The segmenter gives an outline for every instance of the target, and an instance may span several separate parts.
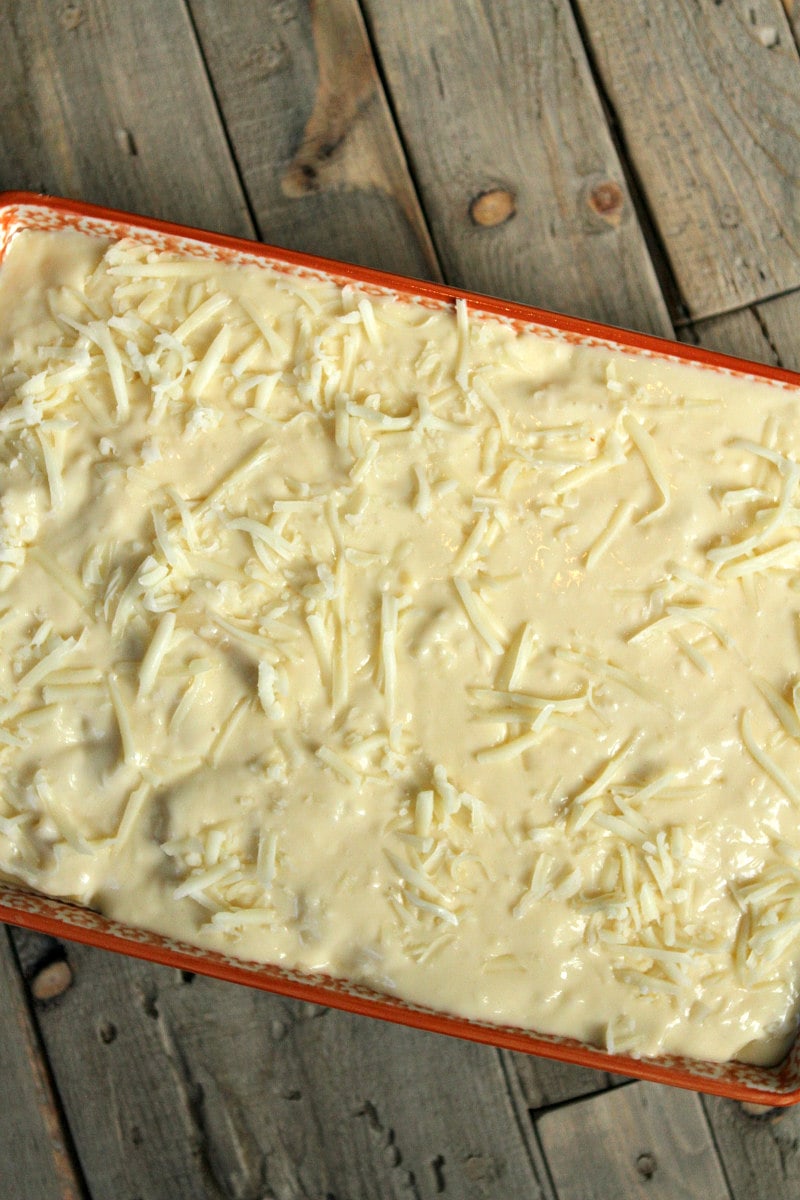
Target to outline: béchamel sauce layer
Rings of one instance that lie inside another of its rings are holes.
[[[800,956],[800,495],[798,392],[749,379],[567,341],[455,306],[439,308],[305,274],[229,265],[76,234],[27,232],[15,236],[0,273],[0,873],[39,890],[90,905],[117,919],[240,957],[329,973],[456,1014],[570,1036],[623,1052],[775,1061],[795,1032]]]

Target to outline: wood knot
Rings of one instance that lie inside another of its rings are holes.
[[[34,977],[30,985],[33,997],[40,1002],[47,1002],[61,995],[70,987],[73,978],[71,969],[67,961],[60,959],[45,965]]]
[[[267,77],[276,72],[285,65],[288,55],[287,47],[282,38],[276,37],[271,40],[263,42],[248,50],[239,63],[239,70],[253,78]]]
[[[82,7],[76,3],[68,3],[62,6],[58,16],[59,22],[65,30],[70,31],[74,30],[84,21],[84,13]]]
[[[516,199],[513,193],[504,189],[496,188],[482,192],[473,199],[469,208],[469,214],[473,223],[484,228],[496,227],[511,219],[516,214]]]
[[[612,180],[604,180],[594,185],[588,194],[587,203],[593,213],[609,224],[616,227],[620,224],[625,200],[624,194],[619,184]]]

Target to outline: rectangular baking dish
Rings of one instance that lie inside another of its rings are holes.
[[[461,1018],[383,995],[347,981],[250,962],[204,950],[116,922],[68,902],[39,895],[0,881],[0,919],[11,924],[179,968],[356,1013],[534,1055],[768,1106],[800,1104],[800,1037],[782,1063],[771,1068],[679,1058],[640,1059],[608,1052],[570,1039]],[[652,359],[693,364],[722,373],[767,380],[800,391],[800,377],[782,369],[743,361],[710,351],[430,283],[423,282],[69,200],[14,192],[0,195],[0,264],[13,237],[22,230],[73,230],[110,239],[133,236],[155,248],[206,257],[228,263],[268,262],[277,271],[322,273],[340,283],[355,282],[363,288],[388,289],[402,297],[437,306],[465,298],[471,309],[537,328],[537,332],[577,344],[600,345]]]

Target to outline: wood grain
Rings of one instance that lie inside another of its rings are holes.
[[[0,187],[60,193],[214,229],[252,237],[252,227],[190,24],[181,0],[90,0],[73,4],[25,0],[8,0],[0,18],[3,69],[0,73]]]
[[[559,1200],[604,1200],[608,1197],[646,1195],[649,1200],[688,1200],[699,1197],[705,1200],[728,1200],[728,1190],[698,1096],[651,1084],[635,1083],[545,1113],[537,1120],[537,1131],[542,1143]]]
[[[683,327],[678,331],[681,340],[693,345],[701,345],[705,348],[772,365],[778,365],[778,357],[765,332],[763,324],[759,319],[759,311],[773,302],[767,302],[763,305],[749,307]]]
[[[573,1100],[605,1090],[609,1087],[611,1077],[604,1072],[547,1059],[538,1059],[530,1056],[503,1051],[508,1070],[516,1077],[525,1108],[532,1111]]]
[[[670,332],[667,312],[597,96],[567,0],[520,4],[512,0],[464,4],[451,0],[366,0],[365,7],[446,278],[454,284],[543,306],[660,333]],[[490,222],[480,219],[486,194],[498,196]],[[505,211],[508,219],[494,222]]]
[[[797,0],[781,0],[785,12],[795,40],[796,44],[800,50],[800,7]]]
[[[709,348],[800,372],[800,339],[797,332],[800,327],[800,292],[794,292],[744,309],[699,323],[681,331],[681,338]]]
[[[229,1197],[251,1200],[267,1196],[432,1198],[446,1189],[458,1197],[550,1196],[536,1172],[536,1140],[516,1122],[497,1052],[227,985],[75,947],[69,951],[76,981],[58,1005],[41,1009],[41,1028],[73,1125],[75,1139],[92,1186],[93,1200]]]
[[[0,1186],[3,1196],[15,1200],[82,1200],[85,1195],[62,1122],[46,1064],[30,1017],[24,992],[7,931],[0,928],[0,1081]]]
[[[190,0],[191,9],[231,140],[262,236],[273,243],[412,275],[438,278],[438,265],[369,46],[357,0],[330,0],[310,5],[302,0],[274,0],[258,5],[238,0],[222,5],[213,0]]]
[[[800,1192],[800,1112],[796,1109],[765,1110],[759,1114],[750,1114],[735,1102],[705,1096],[703,1102],[717,1146],[724,1162],[726,1174],[734,1200],[793,1200]]]
[[[690,316],[696,319],[762,299],[800,285],[800,59],[780,0],[716,3],[712,0],[676,0],[669,4],[654,4],[646,0],[577,0],[596,64]]]

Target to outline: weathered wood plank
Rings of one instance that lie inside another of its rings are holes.
[[[0,74],[0,187],[59,193],[213,228],[252,237],[252,227],[190,24],[181,0],[129,0],[124,5],[108,0],[66,4],[9,0],[0,19],[3,68]]]
[[[777,365],[777,356],[758,318],[758,312],[772,301],[761,305],[750,307],[682,327],[679,331],[680,338],[687,343],[761,362]]]
[[[532,1167],[535,1145],[517,1127],[497,1054],[489,1048],[467,1045],[195,977],[187,982],[176,972],[70,947],[75,982],[58,1004],[41,1010],[40,1021],[95,1200],[183,1197],[341,1196],[434,1197],[445,1188],[462,1197],[549,1196]]]
[[[85,1194],[53,1092],[49,1075],[29,1013],[24,990],[6,929],[0,929],[0,1081],[0,1188],[3,1196],[20,1200],[82,1200]]]
[[[796,1109],[775,1109],[756,1114],[749,1113],[738,1103],[714,1097],[704,1097],[703,1102],[725,1170],[734,1200],[793,1200],[800,1192],[800,1112]]]
[[[661,333],[670,331],[666,309],[592,80],[567,0],[530,4],[502,0],[487,6],[444,0],[417,0],[399,5],[392,0],[366,0],[365,7],[446,278],[452,283],[519,300]]]
[[[76,946],[68,947],[74,979],[71,987],[55,1004],[39,1009],[39,1023],[85,1175],[90,1182],[93,1200],[174,1197],[179,1200],[218,1200],[219,1193],[205,1169],[204,1146],[196,1124],[197,1105],[202,1105],[202,1096],[182,1086],[180,1047],[165,1048],[159,1027],[157,1001],[160,987],[177,986],[178,973]]]
[[[645,1191],[650,1200],[728,1200],[729,1193],[698,1096],[653,1084],[636,1083],[543,1113],[536,1124],[559,1200],[607,1200],[611,1197],[629,1197]]]
[[[786,1200],[796,1196],[800,1187],[800,1112],[796,1109],[760,1109],[715,1097],[703,1097],[703,1102],[726,1172],[733,1200]]]
[[[305,1132],[305,1149],[283,1162],[279,1175],[293,1167],[307,1195],[390,1196],[434,1196],[445,1190],[464,1197],[549,1194],[531,1171],[530,1145],[516,1127],[497,1054],[489,1049],[309,1006],[279,1001],[240,990],[234,994],[236,1026],[248,1030],[247,1038],[232,1037],[221,1020],[218,1026],[218,1055],[209,1063],[207,1042],[192,1035],[199,1030],[218,989],[199,978],[182,1013],[181,1041],[192,1070],[210,1073],[219,1092],[229,1095],[236,1086],[239,1104],[252,1113],[251,1127],[259,1141],[290,1147],[300,1126]],[[266,1074],[237,1086],[254,1051]],[[259,1089],[265,1083],[271,1098],[270,1113],[258,1112]],[[311,1131],[320,1131],[317,1145]]]
[[[356,0],[333,0],[311,5],[305,0],[275,0],[257,5],[241,0],[221,5],[214,0],[188,0],[262,237],[282,245],[413,275],[438,278],[438,265],[376,68]]]
[[[800,327],[800,290],[729,314],[698,323],[681,331],[681,337],[685,340],[698,343],[708,348],[783,367],[790,370],[800,371],[800,339],[797,332]]]
[[[522,1100],[527,1109],[535,1110],[573,1100],[605,1090],[609,1087],[611,1077],[604,1072],[551,1060],[539,1059],[526,1055],[503,1051],[508,1069],[517,1079]]]
[[[796,0],[781,0],[795,39],[798,49],[800,49],[800,9]]]
[[[678,0],[667,5],[642,0],[576,0],[597,66],[690,316],[696,319],[748,303],[800,285],[800,59],[780,0],[715,3],[711,0]]]
[[[800,292],[794,292],[757,306],[757,320],[775,355],[778,364],[790,370],[800,372],[800,338],[797,333],[800,328]]]

